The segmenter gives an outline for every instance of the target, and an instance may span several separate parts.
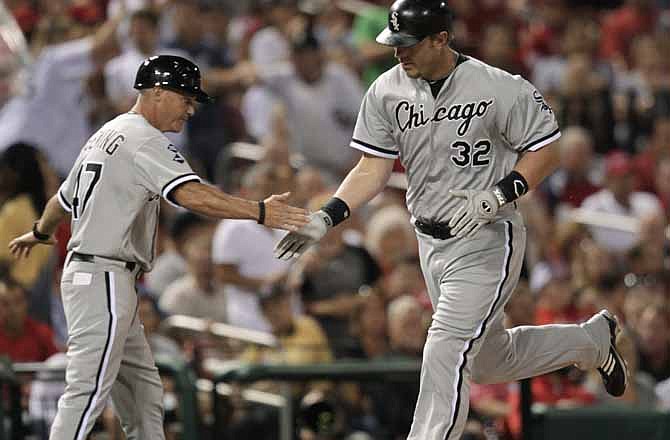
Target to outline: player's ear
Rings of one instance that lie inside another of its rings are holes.
[[[450,37],[450,33],[447,31],[442,31],[440,32],[434,36],[434,39],[435,43],[442,47],[446,47],[449,45]]]
[[[152,98],[157,101],[161,101],[161,98],[162,100],[164,94],[164,90],[159,87],[154,87],[152,90]]]

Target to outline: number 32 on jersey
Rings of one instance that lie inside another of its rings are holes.
[[[465,141],[461,140],[453,142],[450,146],[452,151],[451,160],[455,165],[461,168],[472,167],[481,167],[489,165],[490,161],[491,142],[486,139],[476,141],[473,145]]]

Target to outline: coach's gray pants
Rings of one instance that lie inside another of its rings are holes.
[[[469,382],[490,383],[513,381],[547,373],[572,364],[579,364],[583,369],[595,368],[605,360],[609,346],[609,328],[604,319],[597,319],[581,325],[526,326],[505,330],[503,326],[504,306],[515,288],[520,274],[525,247],[526,235],[521,216],[515,213],[511,220],[502,220],[483,228],[473,239],[458,239],[438,240],[417,231],[422,268],[434,311],[433,318],[424,349],[419,395],[409,440],[460,440],[469,408]]]
[[[57,415],[51,430],[50,440],[85,440],[111,395],[114,409],[128,439],[164,439],[162,397],[162,384],[138,316],[138,301],[135,288],[136,269],[132,272],[126,269],[123,263],[97,259],[95,263],[72,261],[64,269],[61,285],[63,302],[68,329],[68,363],[66,373],[66,389],[59,402]]]

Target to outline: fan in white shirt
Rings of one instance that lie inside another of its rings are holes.
[[[662,215],[663,210],[659,199],[654,195],[650,193],[635,191],[635,175],[633,174],[632,159],[623,152],[613,152],[606,159],[606,165],[605,188],[586,198],[580,207],[587,209],[605,213],[629,216],[640,220],[650,216]],[[608,250],[619,253],[625,252],[635,245],[638,239],[638,234],[609,228],[592,226],[590,230],[596,242]]]

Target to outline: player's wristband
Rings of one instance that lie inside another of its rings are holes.
[[[335,226],[340,223],[347,219],[350,215],[350,210],[347,204],[342,200],[336,197],[332,197],[326,204],[321,207],[321,210],[325,212],[328,216],[332,222],[332,224],[327,226]]]
[[[37,240],[42,241],[48,241],[51,235],[47,234],[41,233],[37,228],[39,221],[35,221],[33,225],[32,231],[33,235]]]
[[[493,193],[498,201],[500,206],[515,200],[527,193],[529,189],[529,186],[525,178],[518,171],[513,171],[496,184],[493,189]]]
[[[258,200],[259,210],[259,215],[257,221],[258,224],[264,224],[265,220],[265,204],[263,200],[259,201]]]

